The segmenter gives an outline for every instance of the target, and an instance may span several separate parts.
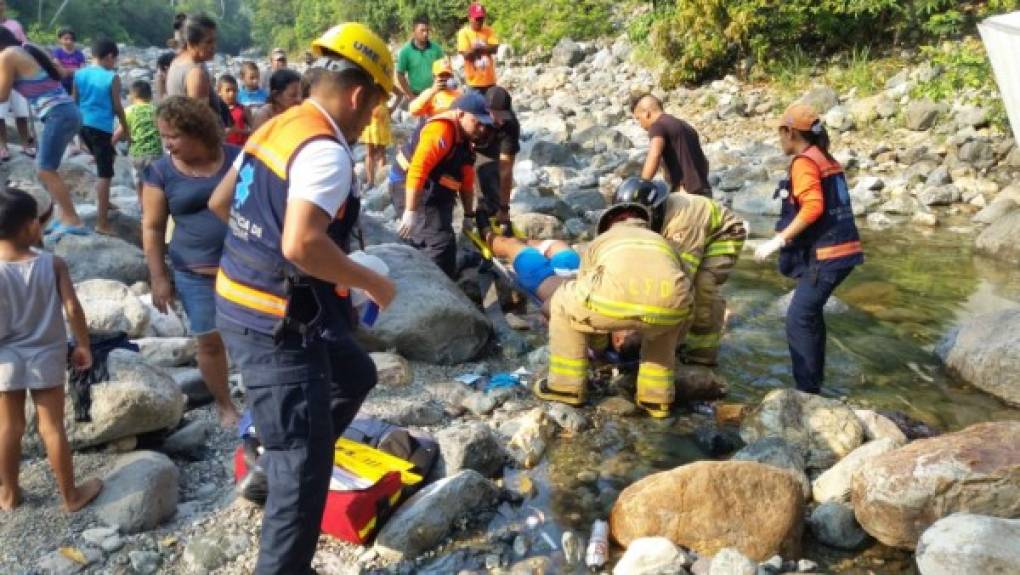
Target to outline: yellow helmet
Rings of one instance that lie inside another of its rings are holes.
[[[371,75],[375,82],[384,89],[388,95],[393,89],[393,59],[386,42],[365,25],[355,22],[346,22],[330,29],[312,43],[311,48],[313,55],[320,58],[328,57],[327,52],[336,54],[352,62]]]

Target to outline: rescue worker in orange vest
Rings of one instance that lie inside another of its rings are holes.
[[[756,248],[755,259],[761,263],[779,251],[779,272],[798,281],[786,316],[786,328],[794,378],[798,390],[809,393],[820,393],[824,378],[826,335],[823,308],[834,290],[864,258],[859,235],[855,222],[846,178],[842,168],[829,152],[829,137],[817,114],[810,106],[795,103],[785,111],[779,125],[780,144],[785,154],[793,156],[788,178],[781,182],[776,194],[782,201],[781,214],[776,226],[776,235]]]
[[[457,86],[452,66],[448,58],[443,58],[433,62],[432,69],[434,80],[433,86],[423,92],[410,102],[408,110],[413,116],[427,118],[448,111],[456,100],[463,94]]]
[[[684,261],[693,277],[694,301],[693,321],[683,343],[683,362],[711,366],[717,365],[719,347],[724,326],[726,303],[721,291],[738,259],[747,235],[745,224],[730,210],[708,197],[680,192],[669,194],[667,185],[663,182],[629,178],[618,187],[614,197],[614,204],[624,202],[640,202],[653,211],[653,230],[659,232],[674,248],[678,256]]]
[[[267,477],[267,495],[256,574],[310,574],[331,476],[335,441],[349,424],[376,381],[375,365],[353,339],[352,310],[348,289],[361,289],[384,309],[396,295],[393,283],[347,257],[360,208],[350,147],[370,121],[373,109],[388,98],[393,86],[393,62],[386,43],[362,24],[346,23],[331,29],[311,45],[319,72],[311,83],[309,99],[267,122],[250,137],[243,152],[209,201],[211,210],[230,223],[216,284],[217,325],[247,388],[247,402],[264,452],[260,460]]]
[[[469,23],[459,30],[457,36],[457,51],[464,57],[464,71],[466,83],[469,88],[485,95],[488,89],[497,83],[497,77],[495,67],[495,59],[499,46],[499,40],[493,29],[485,24],[486,10],[480,3],[474,2],[469,6],[468,15]]]
[[[463,225],[466,230],[474,229],[474,208],[475,155],[471,145],[488,137],[493,123],[482,96],[474,92],[462,95],[448,112],[435,116],[419,128],[398,153],[390,173],[391,198],[400,217],[399,235],[428,256],[451,278],[456,278],[456,241],[453,226],[453,215],[457,196],[461,201],[464,213]]]
[[[677,342],[688,327],[692,300],[690,278],[679,258],[666,240],[648,228],[654,216],[647,206],[635,202],[615,204],[604,212],[598,223],[599,236],[588,247],[582,256],[577,279],[563,284],[552,296],[550,314],[549,371],[547,380],[537,381],[535,392],[540,398],[578,405],[585,403],[587,391],[588,360],[587,356],[588,338],[624,330],[637,330],[642,338],[637,380],[636,403],[657,419],[669,416],[675,393],[674,380]]]

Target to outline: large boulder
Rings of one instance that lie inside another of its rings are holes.
[[[145,335],[149,320],[149,310],[122,282],[102,279],[93,279],[76,284],[75,290],[82,306],[89,329],[98,332],[122,331],[132,338],[139,338]]]
[[[186,399],[173,379],[161,370],[149,364],[140,354],[125,350],[119,349],[111,352],[107,359],[108,381],[91,386],[91,422],[75,422],[71,416],[67,421],[68,437],[74,447],[85,447],[103,444],[118,439],[153,431],[176,427],[181,419]],[[71,401],[69,397],[67,401],[69,416]]]
[[[568,38],[562,38],[555,46],[552,51],[550,62],[555,65],[562,66],[571,67],[583,61],[585,54],[583,47],[572,40]]]
[[[561,237],[563,234],[563,223],[555,216],[539,213],[523,213],[521,214],[512,214],[511,219],[514,227],[518,229],[530,239],[540,239],[554,237]]]
[[[801,96],[797,103],[806,104],[813,108],[816,114],[823,115],[831,109],[839,104],[839,95],[835,90],[827,86],[820,85],[812,88],[807,92]]]
[[[976,424],[958,432],[918,441],[873,459],[856,473],[853,480],[852,501],[858,521],[867,532],[886,545],[913,549],[923,531],[939,519],[956,512],[968,512],[1007,518],[1020,517],[1020,420]]]
[[[493,503],[497,497],[497,489],[474,470],[465,470],[455,475],[438,481],[424,488],[401,506],[383,527],[376,539],[374,548],[383,557],[390,560],[413,559],[442,542],[457,521]]]
[[[381,312],[375,325],[366,331],[368,338],[378,343],[381,349],[396,348],[402,356],[415,360],[439,364],[455,364],[470,360],[478,354],[486,344],[491,334],[491,326],[484,316],[444,273],[416,249],[405,245],[386,244],[367,248],[367,252],[384,260],[390,271],[390,277],[396,285],[397,294],[390,307]]]
[[[188,337],[146,337],[134,341],[143,357],[151,364],[160,367],[179,367],[191,365],[195,362],[197,355],[197,339]]]
[[[104,488],[92,506],[100,521],[125,533],[135,533],[153,529],[174,515],[178,507],[179,471],[173,462],[163,454],[149,451],[138,451],[120,457],[104,480]]]
[[[1020,308],[982,315],[972,318],[950,332],[936,350],[949,371],[958,378],[986,392],[1015,405],[1020,405]]]
[[[875,458],[899,447],[895,441],[887,438],[873,441],[863,444],[816,478],[812,486],[813,497],[816,502],[822,503],[832,501],[849,501],[851,493],[852,479],[856,472]]]
[[[975,244],[977,251],[988,256],[1014,263],[1020,263],[1020,209],[1015,209],[1009,213],[995,220],[979,234]]]
[[[504,466],[505,453],[501,443],[492,430],[485,423],[476,422],[440,430],[435,436],[439,446],[443,475],[452,476],[466,469],[471,469],[487,477],[499,474]]]
[[[734,547],[755,560],[764,560],[778,553],[787,556],[798,556],[804,510],[802,487],[793,476],[782,470],[758,463],[739,461],[701,461],[645,477],[623,490],[614,505],[610,518],[612,537],[624,547],[641,537],[663,536],[702,555],[712,555],[727,547]]]
[[[805,472],[805,462],[800,450],[793,447],[784,440],[777,437],[766,437],[744,447],[734,454],[731,459],[737,461],[750,461],[772,466],[786,471],[792,475],[797,481],[801,485],[805,500],[811,499],[811,484]]]
[[[918,100],[909,103],[906,108],[904,116],[905,125],[909,130],[916,131],[925,131],[931,128],[935,123],[940,113],[941,109],[939,105],[929,100]]]
[[[744,419],[741,429],[741,436],[747,444],[766,437],[780,437],[803,453],[807,468],[826,469],[858,447],[863,441],[863,427],[852,410],[842,402],[788,389],[781,389],[769,393],[757,407]]]
[[[916,559],[920,575],[997,574],[1020,574],[1020,521],[963,513],[956,513],[938,521],[925,531],[918,543]]]
[[[141,249],[119,238],[96,234],[85,236],[65,235],[58,240],[53,249],[54,253],[67,261],[73,282],[95,279],[115,280],[130,285],[136,282],[148,280],[149,275],[147,266]]]

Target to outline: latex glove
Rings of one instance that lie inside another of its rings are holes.
[[[773,254],[785,246],[785,240],[782,235],[777,234],[777,235],[765,242],[759,245],[755,251],[754,256],[755,260],[759,263],[763,263]]]
[[[475,228],[475,218],[474,214],[469,215],[465,214],[463,218],[462,225],[462,232],[467,233],[473,231]]]
[[[398,230],[398,235],[404,239],[409,239],[412,233],[418,226],[420,220],[420,216],[418,212],[411,210],[405,210],[402,217]]]

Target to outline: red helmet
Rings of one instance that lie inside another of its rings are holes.
[[[473,20],[477,19],[486,18],[486,12],[483,6],[479,2],[474,2],[469,6],[468,15],[469,19]]]

